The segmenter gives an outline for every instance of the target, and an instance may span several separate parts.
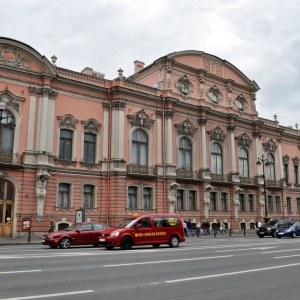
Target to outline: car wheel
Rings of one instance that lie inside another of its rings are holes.
[[[57,248],[57,246],[51,245],[50,244],[50,248],[55,249]]]
[[[264,238],[264,235],[259,235],[258,234],[259,238]]]
[[[292,238],[296,238],[296,232],[293,232],[292,234]]]
[[[121,244],[121,249],[124,250],[129,250],[131,249],[133,245],[132,240],[128,237],[126,237],[122,239]]]
[[[173,235],[170,240],[169,245],[169,246],[173,248],[174,247],[178,247],[179,245],[179,240],[178,236],[174,235]]]
[[[153,244],[152,246],[155,248],[159,248],[160,246],[160,244]]]
[[[64,237],[60,240],[59,244],[60,248],[61,248],[65,249],[70,248],[71,242],[69,238],[65,237]]]
[[[104,247],[108,250],[113,250],[115,248],[111,246],[109,246]]]

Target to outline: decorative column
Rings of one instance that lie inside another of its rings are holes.
[[[112,101],[112,123],[111,146],[111,158],[110,171],[116,171],[125,172],[126,170],[125,166],[124,153],[124,139],[125,133],[124,135],[125,125],[124,121],[125,119],[125,107],[126,105],[124,101],[118,100]]]
[[[176,176],[175,168],[173,164],[173,141],[172,136],[173,138],[172,125],[172,118],[175,112],[171,109],[166,109],[164,113],[165,123],[165,151],[164,155],[165,159],[166,173],[167,176]]]
[[[207,118],[205,117],[201,117],[198,119],[198,123],[200,127],[199,133],[200,135],[200,166],[201,178],[210,180],[210,171],[207,165],[207,140],[206,142],[207,137],[206,132],[206,128]]]
[[[102,165],[101,171],[106,172],[108,171],[108,166],[107,164],[109,156],[108,153],[108,145],[109,123],[109,113],[110,105],[108,102],[104,102],[103,104],[102,102],[103,108],[103,130],[102,145],[103,159],[101,163]]]
[[[48,101],[47,126],[47,150],[45,150],[49,153],[54,153],[54,148],[53,150],[54,142],[54,127],[55,113],[55,109],[57,92],[50,90],[49,93]]]
[[[255,131],[253,132],[254,142],[254,148],[255,162],[261,155],[260,156],[261,152],[259,141],[259,140],[261,137],[261,135],[259,131]],[[255,164],[255,172],[256,176],[261,176],[262,174],[262,165]]]
[[[156,151],[157,163],[156,165],[157,175],[162,176],[163,176],[162,154],[162,111],[163,110],[159,109],[157,110],[156,111],[156,123],[157,147]]]
[[[227,126],[229,141],[229,151],[230,159],[229,157],[230,165],[230,169],[231,181],[234,182],[238,182],[240,181],[239,177],[239,173],[237,171],[236,163],[237,165],[236,158],[236,151],[234,135],[235,125],[231,124]]]
[[[40,91],[40,90],[34,87],[30,87],[29,90],[30,95],[29,102],[29,115],[30,117],[28,121],[28,127],[27,140],[26,151],[32,151],[34,150],[33,145],[34,147],[34,133],[36,108],[37,96]]]

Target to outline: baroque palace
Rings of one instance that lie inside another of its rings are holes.
[[[50,220],[55,220],[55,230],[61,229],[75,222],[75,210],[84,210],[86,221],[97,221],[113,225],[125,216],[135,213],[162,212],[175,212],[192,221],[224,222],[229,229],[252,229],[256,221],[267,214],[273,218],[289,218],[298,219],[300,212],[299,151],[300,140],[298,128],[282,127],[278,121],[260,118],[256,109],[256,97],[259,87],[236,67],[227,61],[205,52],[190,50],[171,53],[146,66],[140,61],[135,61],[133,75],[126,78],[120,68],[114,80],[103,79],[105,75],[87,67],[80,73],[56,66],[57,57],[53,56],[50,61],[30,46],[16,40],[1,37],[0,45],[0,236],[19,236],[22,232],[25,218],[31,218],[31,232],[41,233],[48,231]]]

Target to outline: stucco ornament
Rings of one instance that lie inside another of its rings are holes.
[[[43,213],[44,203],[46,196],[47,191],[46,190],[46,184],[51,175],[44,170],[40,170],[36,176],[36,187],[37,207],[37,219],[41,221],[43,217]]]
[[[179,184],[174,181],[172,181],[169,188],[168,193],[169,212],[171,214],[175,212],[176,197],[177,189],[179,186]]]
[[[178,79],[176,83],[175,84],[176,87],[181,94],[181,95],[185,100],[194,90],[194,88],[192,84],[189,80],[185,74],[182,78]]]
[[[265,203],[264,192],[262,192],[259,197],[260,208],[261,212],[261,214],[260,212],[261,216],[264,216],[265,212]]]
[[[236,190],[233,195],[233,199],[234,211],[234,218],[236,222],[237,222],[237,221],[239,217],[239,210],[240,206],[239,195],[239,190]]]

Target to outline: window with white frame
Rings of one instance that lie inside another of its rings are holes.
[[[15,119],[13,115],[13,114],[6,110],[3,110],[1,114],[0,138],[0,146],[1,158],[2,162],[10,162],[12,157],[8,154],[12,154],[13,150],[13,146],[15,127]]]
[[[270,153],[268,153],[267,156],[266,173],[267,173],[266,175],[267,179],[271,180],[275,180],[276,176],[275,178],[275,163],[274,156]]]
[[[267,198],[267,208],[268,212],[273,212],[273,197],[270,195],[268,195]]]
[[[177,197],[176,206],[176,210],[183,210],[184,208],[184,191],[182,190],[177,190]]]
[[[196,191],[189,190],[189,209],[192,210],[196,210]]]
[[[60,208],[70,208],[70,189],[71,185],[67,183],[59,183],[58,194],[58,201],[57,206]]]
[[[275,203],[274,208],[274,212],[276,213],[280,213],[281,211],[281,203],[280,198],[279,196],[275,196],[275,201],[274,201]]]
[[[60,132],[60,140],[59,155],[59,159],[66,160],[72,160],[72,151],[73,135],[73,131],[64,129],[61,129]]]
[[[94,208],[94,188],[96,188],[92,185],[84,185],[83,188],[83,207],[86,208]]]
[[[254,212],[253,211],[255,210],[254,203],[254,196],[255,195],[251,194],[246,195],[248,196],[248,211]]]
[[[221,195],[221,211],[228,211],[228,204],[227,197],[227,193],[221,192],[220,197]]]
[[[84,133],[84,154],[83,161],[86,162],[91,163],[95,163],[96,149],[96,135],[94,134],[88,133]]]
[[[143,208],[146,209],[152,209],[152,188],[144,187],[143,190]]]
[[[211,147],[211,172],[217,174],[223,174],[223,165],[222,150],[219,144],[215,143],[213,143]]]
[[[246,194],[239,194],[239,211],[243,212],[246,211],[245,195]]]
[[[239,170],[240,176],[245,177],[249,177],[249,168],[248,153],[244,148],[240,148],[239,151]]]
[[[188,138],[184,137],[179,140],[179,169],[185,170],[189,170],[189,172],[192,168],[192,147],[191,143]]]
[[[289,183],[289,164],[287,163],[283,163],[283,164],[284,180],[286,184]]]
[[[218,207],[217,204],[217,193],[215,192],[210,192],[210,210],[212,211],[216,211]]]
[[[133,132],[132,137],[132,164],[137,165],[147,166],[148,164],[148,137],[146,133],[142,130],[138,129]]]
[[[299,166],[294,164],[293,168],[294,166],[294,184],[297,185],[299,184],[298,168],[298,167]]]
[[[131,209],[135,209],[139,208],[137,207],[138,201],[137,203],[138,195],[138,188],[133,186],[129,186],[131,187],[128,187],[128,208]]]

